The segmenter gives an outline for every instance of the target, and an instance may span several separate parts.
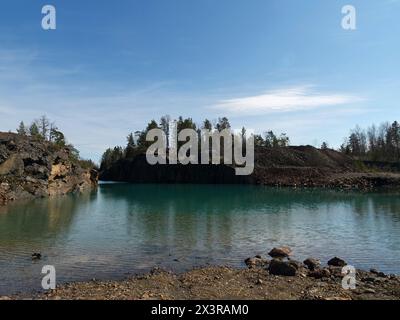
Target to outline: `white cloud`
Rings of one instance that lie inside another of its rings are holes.
[[[356,102],[363,100],[359,97],[340,93],[326,94],[311,90],[312,86],[299,86],[297,87],[293,87],[269,91],[260,95],[223,100],[212,106],[212,109],[223,111],[227,114],[246,115],[257,115],[275,112],[285,112],[312,109],[327,106],[341,105]]]

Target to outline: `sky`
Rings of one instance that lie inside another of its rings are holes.
[[[158,119],[163,115],[191,117],[199,123],[205,118],[213,120],[226,115],[234,128],[246,127],[260,133],[269,130],[288,134],[293,145],[302,144],[318,145],[326,141],[333,147],[338,147],[351,128],[400,119],[400,39],[400,0],[217,0],[124,0],[112,1],[90,0],[2,0],[0,7],[0,131],[15,130],[21,120],[28,123],[44,114],[51,118],[81,152],[81,156],[98,161],[106,148],[124,144],[128,133],[143,129],[151,119]],[[42,8],[46,4],[56,7],[57,29],[44,31],[41,26]],[[356,8],[356,30],[342,29],[342,7],[349,4]]]

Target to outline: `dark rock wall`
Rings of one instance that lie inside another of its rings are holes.
[[[103,171],[100,176],[100,179],[106,181],[116,181],[142,183],[186,183],[209,184],[235,184],[252,183],[252,178],[248,176],[236,176],[234,168],[224,165],[154,165],[148,165],[145,155],[141,155],[131,160],[122,160],[118,162],[113,166],[107,170]]]

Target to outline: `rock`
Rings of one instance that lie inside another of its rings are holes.
[[[42,257],[41,253],[33,253],[32,256],[32,260],[40,260]]]
[[[370,272],[374,274],[378,274],[380,272],[376,269],[370,269]]]
[[[347,264],[344,260],[337,257],[336,257],[332,258],[332,259],[328,261],[328,265],[330,266],[343,267],[347,265]]]
[[[257,256],[253,258],[248,258],[245,260],[245,264],[249,267],[247,268],[262,268],[267,266],[269,262],[268,260],[261,258],[261,256]]]
[[[79,163],[72,159],[71,155],[71,151],[69,147],[58,147],[54,144],[50,142],[12,133],[6,133],[0,132],[0,205],[3,205],[11,201],[21,199],[29,199],[54,195],[61,195],[73,192],[80,192],[85,190],[89,190],[97,186],[98,178],[97,172],[89,169],[82,168]]]
[[[274,275],[291,276],[296,276],[297,270],[297,269],[294,265],[287,261],[282,261],[277,259],[273,259],[270,263],[268,269],[270,274]]]
[[[312,271],[318,268],[321,264],[321,262],[317,259],[312,258],[308,258],[303,262],[307,267],[308,269]]]
[[[292,250],[288,247],[284,246],[282,247],[276,247],[274,248],[268,253],[271,257],[276,258],[282,258],[290,256],[292,254]]]
[[[303,264],[299,261],[288,258],[288,263],[296,268],[297,270],[303,267]]]
[[[308,274],[309,276],[317,279],[329,278],[331,276],[331,272],[326,268],[322,269],[319,269],[312,271]]]
[[[370,288],[368,288],[363,291],[366,293],[372,294],[376,293],[376,291]]]
[[[366,278],[362,278],[361,281],[364,282],[376,282],[377,279],[374,277],[364,277]]]

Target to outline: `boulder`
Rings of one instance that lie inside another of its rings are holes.
[[[321,262],[317,259],[312,258],[308,258],[303,262],[307,267],[308,269],[312,271],[318,268],[321,264]]]
[[[329,269],[325,268],[323,269],[319,269],[312,271],[307,275],[310,277],[312,277],[317,279],[328,278],[331,276],[331,273]]]
[[[278,259],[274,259],[270,262],[268,270],[270,274],[274,275],[289,276],[296,276],[297,272],[297,267],[294,265],[289,262],[291,261],[283,261]]]
[[[268,254],[272,257],[275,258],[283,258],[288,257],[292,254],[292,250],[288,247],[284,246],[282,247],[276,247],[271,250]]]
[[[297,270],[303,267],[303,264],[299,261],[288,258],[287,260],[290,265],[294,266]]]
[[[245,264],[249,267],[247,268],[263,268],[267,266],[269,262],[267,259],[263,259],[261,256],[257,256],[252,258],[248,258],[245,260]]]
[[[343,259],[336,257],[335,257],[328,261],[328,263],[329,266],[342,267],[346,266],[347,264]]]

